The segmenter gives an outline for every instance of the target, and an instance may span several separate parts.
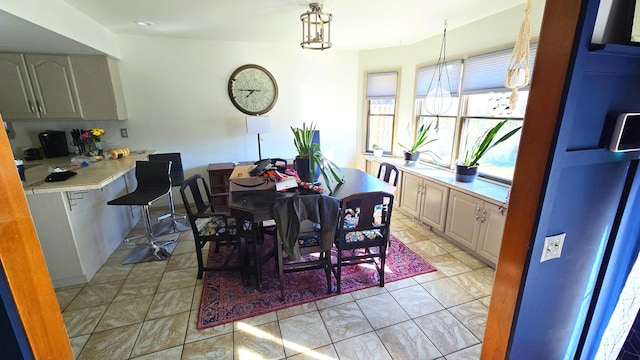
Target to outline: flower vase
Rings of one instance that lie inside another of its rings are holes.
[[[102,144],[102,143],[98,141],[96,142],[89,142],[87,148],[87,152],[89,155],[94,156],[100,155],[103,153]]]

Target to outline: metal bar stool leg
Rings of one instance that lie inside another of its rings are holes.
[[[186,219],[186,214],[179,214],[175,212],[175,206],[172,193],[173,192],[169,191],[169,212],[160,216],[157,218],[158,222],[156,224],[153,234],[157,236],[186,231],[190,231],[191,229],[190,225],[187,218]]]
[[[142,205],[144,212],[144,217],[146,236],[149,240],[148,244],[136,246],[127,259],[122,263],[125,264],[138,263],[143,262],[168,259],[175,248],[177,244],[178,237],[179,235],[167,240],[157,240],[152,231],[151,218],[148,205]]]

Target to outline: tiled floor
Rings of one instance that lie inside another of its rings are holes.
[[[55,289],[73,349],[78,359],[280,359],[478,359],[480,352],[493,282],[494,270],[436,234],[396,211],[392,223],[392,233],[438,269],[434,272],[386,284],[385,288],[375,287],[342,295],[204,330],[196,330],[196,321],[202,288],[202,280],[196,280],[196,260],[191,232],[183,232],[170,260],[127,265],[120,264],[129,253],[132,245],[123,243],[87,285]]]

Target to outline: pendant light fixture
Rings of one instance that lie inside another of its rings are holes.
[[[446,63],[446,40],[447,22],[445,19],[443,37],[439,57],[423,103],[423,110],[428,114],[436,116],[436,123],[434,127],[434,131],[439,131],[439,116],[444,114],[451,108],[452,104],[451,88]]]
[[[302,22],[302,41],[300,45],[303,49],[322,50],[328,49],[332,46],[330,38],[330,24],[332,20],[332,14],[326,13],[322,11],[323,5],[319,3],[310,3],[310,10],[300,15],[300,18]]]

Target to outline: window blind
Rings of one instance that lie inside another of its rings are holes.
[[[457,95],[459,91],[462,67],[462,60],[456,60],[454,61],[450,61],[446,63],[446,74],[443,68],[441,76],[441,85],[453,95]],[[436,69],[436,65],[424,67],[419,68],[417,72],[416,91],[416,97],[425,97],[433,78],[432,90],[437,85],[437,78],[433,79]],[[447,82],[447,73],[449,81]],[[449,89],[449,84],[451,88]]]
[[[463,82],[463,93],[474,92],[486,90],[504,91],[508,91],[504,84],[506,76],[506,71],[509,65],[513,48],[505,50],[471,57],[465,61],[465,66]],[[533,68],[537,47],[537,43],[531,44],[530,57],[530,80],[533,73]],[[520,89],[527,90],[529,85]]]
[[[386,72],[384,73],[369,73],[367,81],[367,99],[378,98],[395,98],[396,94],[398,72]]]

